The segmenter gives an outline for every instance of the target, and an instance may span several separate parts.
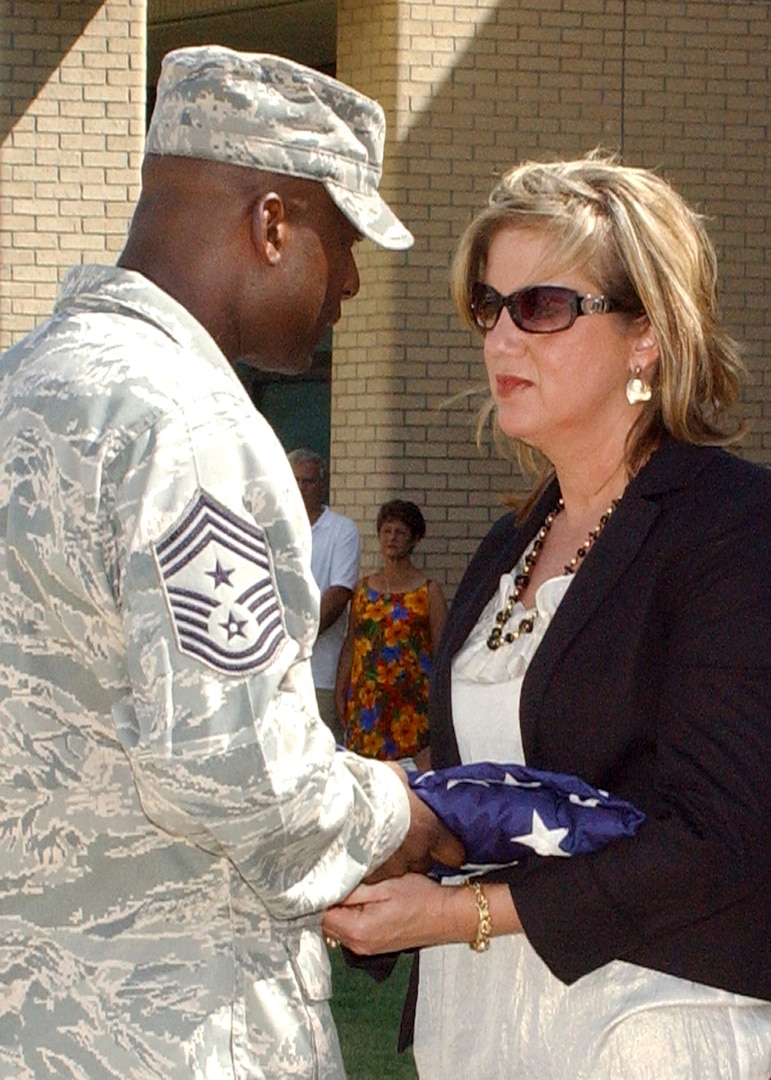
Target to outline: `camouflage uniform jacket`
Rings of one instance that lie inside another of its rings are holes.
[[[285,454],[209,335],[182,307],[135,272],[87,266],[70,271],[51,319],[5,354],[0,363],[0,986],[0,1077],[4,1080],[68,1076],[74,1080],[176,1080],[180,1078],[339,1077],[344,1074],[328,1005],[329,967],[316,913],[342,896],[397,847],[406,829],[409,814],[403,788],[387,767],[337,751],[315,708],[309,658],[317,626],[318,594],[310,572],[310,527]]]

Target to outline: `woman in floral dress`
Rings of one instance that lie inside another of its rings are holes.
[[[347,635],[340,657],[336,688],[336,703],[348,748],[365,756],[428,767],[428,684],[432,657],[446,617],[446,602],[440,586],[412,563],[412,552],[425,533],[425,521],[417,504],[397,499],[381,505],[376,524],[383,565],[381,570],[363,577],[357,584],[352,600]]]

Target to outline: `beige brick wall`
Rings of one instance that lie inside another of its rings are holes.
[[[144,128],[145,68],[145,0],[111,0],[101,3],[39,1],[25,2],[3,2],[0,71],[2,142],[0,149],[0,349],[8,346],[49,312],[65,268],[80,261],[113,262],[124,241],[129,216],[137,195]]]
[[[533,0],[430,2],[340,0],[338,8],[338,74],[385,104],[390,131],[384,192],[417,236],[415,247],[407,255],[387,255],[364,243],[360,250],[362,288],[335,333],[332,406],[332,502],[355,517],[364,531],[366,566],[378,562],[372,522],[380,501],[397,494],[412,498],[424,508],[429,531],[421,550],[427,567],[452,593],[469,556],[517,479],[488,447],[480,456],[473,445],[471,404],[442,407],[445,400],[479,383],[482,373],[479,341],[460,327],[448,297],[447,269],[459,232],[486,197],[495,175],[519,158],[576,156],[598,145],[621,151],[627,163],[659,168],[706,216],[721,259],[723,305],[731,330],[745,343],[752,382],[746,397],[753,428],[745,453],[771,465],[771,369],[768,346],[771,300],[768,280],[771,152],[767,138],[771,5],[755,0]]]
[[[366,565],[377,561],[373,522],[379,502],[398,494],[412,498],[423,507],[429,526],[421,557],[451,595],[470,554],[517,479],[487,446],[480,455],[473,446],[473,404],[443,405],[447,400],[481,382],[480,342],[460,327],[448,296],[447,270],[459,232],[485,200],[495,174],[523,156],[573,156],[599,144],[622,151],[626,162],[660,168],[707,216],[721,259],[723,304],[732,331],[744,342],[752,380],[746,396],[753,429],[745,453],[771,465],[771,394],[769,264],[771,150],[767,136],[771,8],[767,0],[371,0],[338,0],[338,74],[383,102],[389,122],[389,140],[383,190],[418,238],[410,253],[385,253],[366,243],[359,249],[363,289],[336,330],[332,406],[332,501],[362,527]],[[122,244],[138,185],[144,124],[146,0],[72,2],[0,0],[3,33],[0,39],[0,347],[6,347],[48,312],[65,268],[75,261],[113,261]],[[198,0],[184,8],[193,14],[236,7],[235,0]],[[164,0],[177,13],[181,0]]]

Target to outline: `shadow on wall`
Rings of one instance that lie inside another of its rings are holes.
[[[7,72],[13,71],[13,83],[3,79],[0,88],[5,104],[0,120],[0,143],[4,142],[6,138],[59,66],[62,57],[67,55],[86,27],[102,7],[104,0],[90,0],[63,5],[39,4],[7,4],[3,15],[3,69]],[[21,59],[30,51],[26,42],[50,40],[52,36],[51,21],[53,7],[62,11],[56,15],[55,24],[59,47],[36,50],[28,60]]]

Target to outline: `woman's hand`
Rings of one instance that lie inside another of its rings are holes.
[[[464,886],[443,886],[422,874],[407,874],[402,877],[385,880],[373,885],[361,884],[340,904],[327,910],[322,922],[323,933],[331,942],[340,942],[357,954],[367,955],[449,943],[474,941],[480,917],[472,891]],[[484,884],[492,922],[492,936],[521,932],[522,928],[508,886],[501,884]]]
[[[324,916],[322,927],[325,936],[346,946],[356,953],[366,955],[400,950],[452,940],[453,920],[452,914],[454,894],[462,890],[441,886],[422,874],[407,874],[402,877],[389,879],[374,885],[360,885],[341,904],[329,909]],[[469,928],[468,939],[473,938],[475,930]]]

